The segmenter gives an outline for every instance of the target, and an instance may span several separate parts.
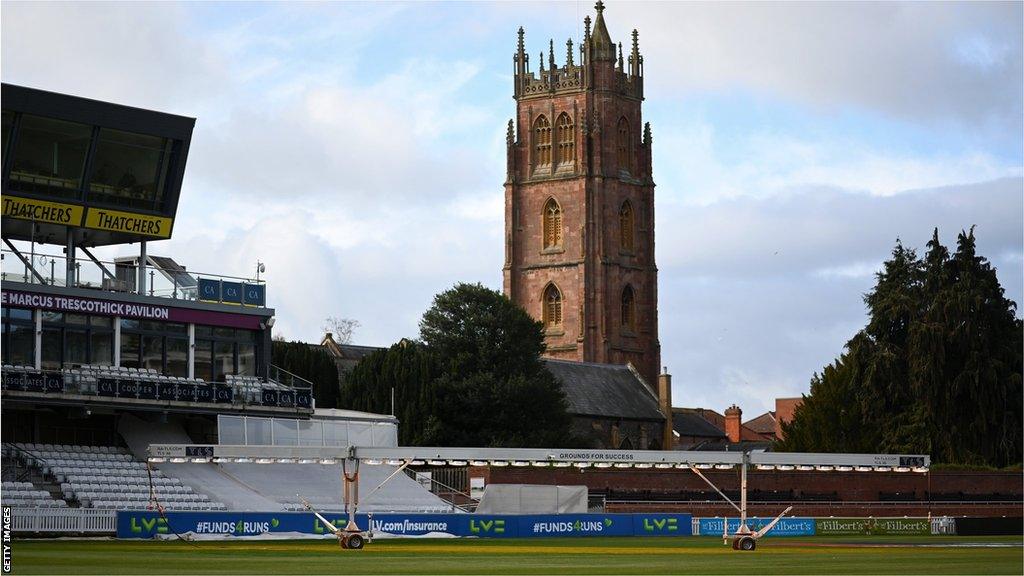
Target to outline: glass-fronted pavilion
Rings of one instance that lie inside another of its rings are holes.
[[[284,379],[269,363],[274,310],[266,305],[266,287],[257,270],[254,279],[191,271],[170,258],[148,254],[149,243],[171,237],[195,119],[13,85],[2,84],[2,302],[0,346],[4,368],[5,403],[31,394],[94,394],[106,402],[170,399],[176,402],[240,402],[265,407],[309,408],[308,383]],[[137,245],[139,255],[103,262],[90,251],[96,246]],[[296,382],[307,390],[298,397],[289,391]]]

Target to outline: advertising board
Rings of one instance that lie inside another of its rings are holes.
[[[526,515],[430,514],[358,514],[357,523],[364,528],[370,528],[373,532],[404,536],[420,536],[433,533],[441,533],[464,537],[507,538],[519,537],[588,536],[687,536],[692,534],[692,520],[690,514],[604,514]],[[163,516],[153,511],[118,511],[117,516],[117,538],[146,538],[190,532],[199,535],[256,536],[267,533],[299,533],[314,536],[329,534],[330,530],[312,513],[189,512],[168,512]],[[323,513],[324,517],[337,527],[344,527],[347,523],[346,516],[338,513]]]

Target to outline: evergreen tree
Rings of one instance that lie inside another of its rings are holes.
[[[811,381],[811,390],[789,425],[784,425],[785,439],[782,450],[927,453],[938,462],[1005,466],[1022,460],[1022,356],[1024,352],[1024,325],[1016,315],[1016,304],[1006,298],[991,263],[977,254],[973,230],[959,234],[956,252],[951,256],[934,231],[923,261],[899,243],[865,299],[870,318],[867,326],[846,344],[847,353]]]
[[[411,445],[500,446],[573,446],[566,401],[559,385],[539,358],[544,348],[542,325],[501,294],[480,285],[460,284],[436,296],[432,306],[424,315],[420,325],[422,343],[404,342],[365,357],[347,377],[342,389],[342,404],[348,408],[378,412],[390,411],[390,392],[394,388],[401,443]]]
[[[273,341],[271,353],[273,364],[287,371],[297,375],[313,383],[313,394],[318,408],[337,408],[339,396],[339,378],[337,366],[329,354],[319,346],[300,342]]]

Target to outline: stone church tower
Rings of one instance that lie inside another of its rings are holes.
[[[505,294],[546,325],[546,356],[560,359],[613,364],[632,364],[654,390],[660,366],[657,314],[657,271],[654,259],[654,183],[652,179],[650,126],[642,122],[643,62],[635,29],[628,58],[623,57],[622,45],[613,44],[603,17],[604,3],[598,0],[596,20],[585,19],[584,39],[575,54],[572,39],[566,41],[562,66],[556,64],[553,40],[541,54],[535,70],[531,70],[522,27],[518,32],[518,47],[515,57],[514,95],[517,105],[516,121],[509,121],[507,140],[507,176],[505,184],[506,255],[503,272]]]

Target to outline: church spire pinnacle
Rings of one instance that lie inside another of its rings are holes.
[[[611,39],[603,17],[604,3],[600,0],[594,5],[597,12],[594,28],[592,40],[594,52],[593,55],[595,61],[604,60],[615,61],[615,46]]]
[[[632,50],[629,58],[630,70],[630,76],[636,77],[641,75],[641,71],[642,57],[640,56],[638,44],[638,32],[635,28],[632,32]]]

